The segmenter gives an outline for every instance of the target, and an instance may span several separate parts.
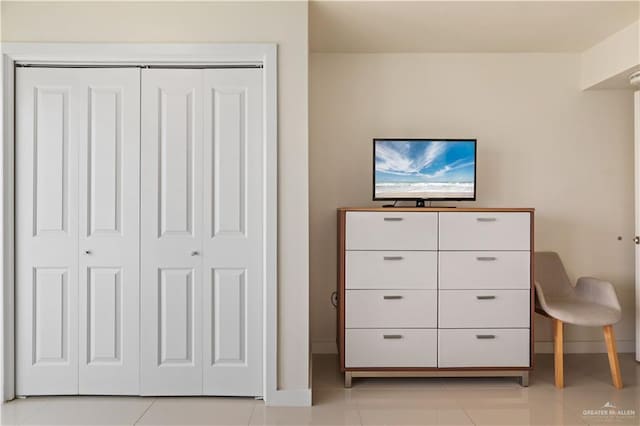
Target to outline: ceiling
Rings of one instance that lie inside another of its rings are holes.
[[[415,1],[349,1],[311,0],[309,8],[311,52],[365,52],[370,53],[393,52],[581,52],[640,18],[640,1]]]

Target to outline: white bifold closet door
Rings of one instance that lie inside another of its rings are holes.
[[[264,168],[262,69],[144,69],[142,73],[142,95],[141,292],[141,394],[166,395],[262,395],[262,289],[264,260],[262,215],[264,208],[262,172]]]
[[[16,72],[16,285],[17,308],[16,331],[17,395],[56,394],[139,394],[139,257],[140,69],[18,68]]]

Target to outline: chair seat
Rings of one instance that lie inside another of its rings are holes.
[[[585,326],[603,326],[617,323],[621,318],[621,312],[603,305],[591,303],[576,299],[557,299],[552,301],[547,300],[543,308],[550,316],[566,323]]]

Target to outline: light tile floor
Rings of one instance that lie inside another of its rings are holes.
[[[551,355],[538,355],[530,388],[522,388],[515,379],[355,379],[351,390],[343,389],[342,375],[338,372],[337,357],[332,355],[314,356],[313,371],[314,406],[310,408],[285,408],[265,407],[262,402],[247,398],[202,398],[80,397],[30,397],[0,405],[1,425],[293,425],[511,425],[640,425],[640,363],[635,362],[632,354],[621,354],[620,358],[625,388],[619,391],[611,386],[606,354],[566,355],[565,360],[565,390],[557,390],[553,385],[553,363]],[[589,410],[600,410],[607,403],[613,404],[626,415],[597,416],[590,414]]]

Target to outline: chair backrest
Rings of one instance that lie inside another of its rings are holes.
[[[570,281],[559,256],[556,252],[535,252],[535,280],[539,283],[546,299],[550,296],[560,297],[573,293],[574,288]]]

